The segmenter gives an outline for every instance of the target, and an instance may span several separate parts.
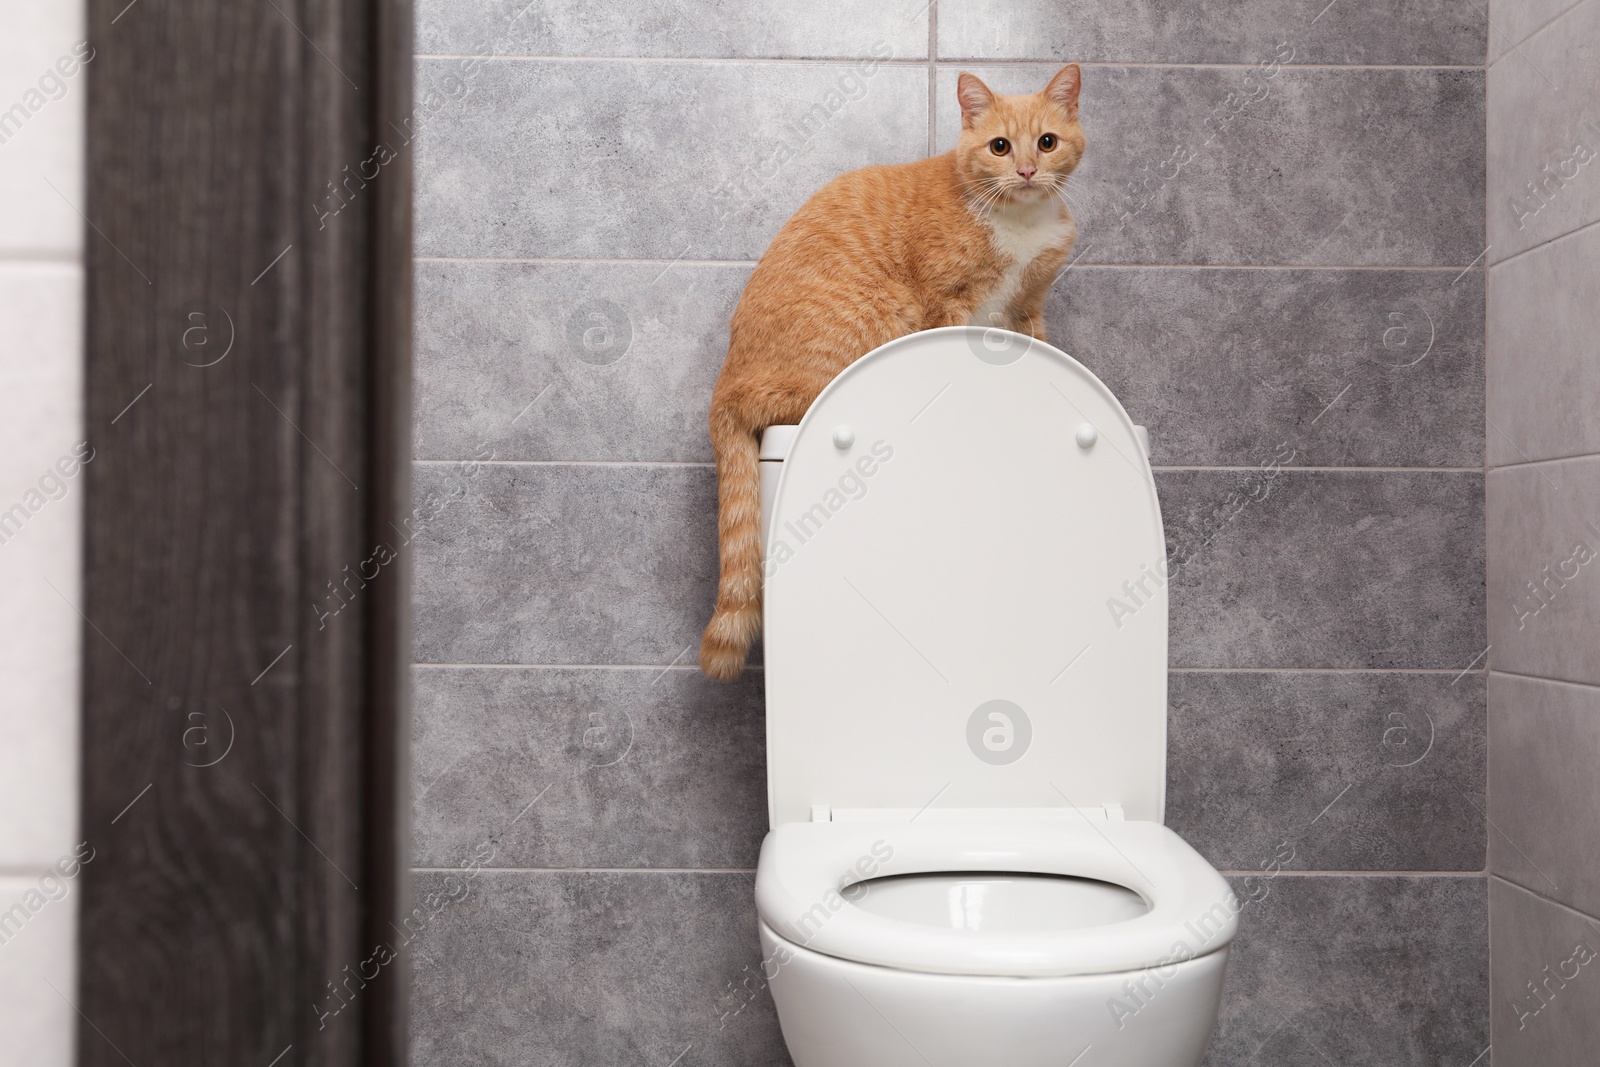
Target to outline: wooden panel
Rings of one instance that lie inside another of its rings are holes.
[[[404,111],[409,92],[410,10],[385,0],[285,0],[222,5],[201,0],[91,0],[89,65],[87,419],[96,460],[87,467],[83,835],[98,852],[83,879],[80,1060],[84,1065],[400,1063],[399,969],[372,951],[399,907],[399,738],[403,736],[403,567],[373,565],[378,532],[405,511],[409,344],[409,158],[403,154],[374,171],[373,133]]]

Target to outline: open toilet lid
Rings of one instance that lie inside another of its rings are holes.
[[[889,343],[852,364],[823,391],[806,415],[785,460],[765,556],[765,637],[770,815],[773,825],[809,819],[812,807],[1036,807],[1121,803],[1129,819],[1161,820],[1165,774],[1167,608],[1161,516],[1149,464],[1130,418],[1104,384],[1077,361],[1044,343],[1004,331],[956,327],[918,333]]]

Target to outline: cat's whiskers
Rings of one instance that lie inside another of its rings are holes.
[[[979,192],[970,201],[973,210],[981,214],[985,213],[998,202],[1007,190],[1007,180],[1004,176],[996,177],[991,176],[973,181],[965,184],[977,184],[981,186]]]
[[[976,186],[976,191],[968,195],[969,202],[974,210],[981,213],[986,211],[1004,192],[1007,179],[1003,176],[988,176],[970,180],[962,183],[963,187]]]
[[[1073,196],[1074,191],[1081,196],[1086,195],[1084,190],[1080,188],[1068,190],[1069,178],[1056,174],[1041,176],[1046,180],[1042,183],[1071,211],[1082,213],[1087,213],[1086,208]]]
[[[998,186],[990,202],[991,208],[1010,204],[1009,196],[1015,187],[1015,184],[1008,181]]]
[[[1005,182],[1004,176],[984,176],[979,178],[964,180],[961,184],[963,188],[967,187],[976,186],[987,188]]]
[[[1079,201],[1067,187],[1064,183],[1052,183],[1050,186],[1052,192],[1068,205],[1075,207],[1079,207]]]
[[[1060,187],[1068,195],[1074,197],[1073,202],[1078,204],[1079,200],[1086,204],[1095,204],[1100,198],[1102,194],[1085,186],[1080,182],[1073,182],[1070,175],[1060,180]]]
[[[1064,189],[1058,188],[1052,188],[1052,192],[1058,197],[1067,209],[1069,215],[1074,215],[1077,213],[1083,213],[1084,209],[1071,199]]]

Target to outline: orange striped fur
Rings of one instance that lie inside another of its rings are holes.
[[[1079,67],[1068,64],[1036,95],[996,96],[974,75],[962,73],[957,86],[963,125],[958,147],[947,154],[904,165],[868,167],[841,175],[813,196],[781,229],[757,265],[732,318],[729,350],[712,398],[709,423],[718,476],[721,575],[714,613],[703,635],[700,660],[704,674],[723,681],[738,677],[760,626],[762,587],[758,437],[766,426],[796,423],[828,382],[857,358],[895,338],[920,330],[969,323],[1001,326],[1044,339],[1043,305],[1048,289],[1067,259],[1076,233],[1067,204],[1066,180],[1081,159],[1085,141],[1078,119]]]

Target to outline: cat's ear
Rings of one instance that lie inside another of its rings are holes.
[[[1078,114],[1079,95],[1081,86],[1081,72],[1078,64],[1074,63],[1064,67],[1054,75],[1042,94],[1068,112],[1069,119],[1076,121]]]
[[[958,78],[957,95],[961,110],[963,128],[971,129],[980,115],[994,105],[995,97],[989,88],[977,76],[963,71]]]

